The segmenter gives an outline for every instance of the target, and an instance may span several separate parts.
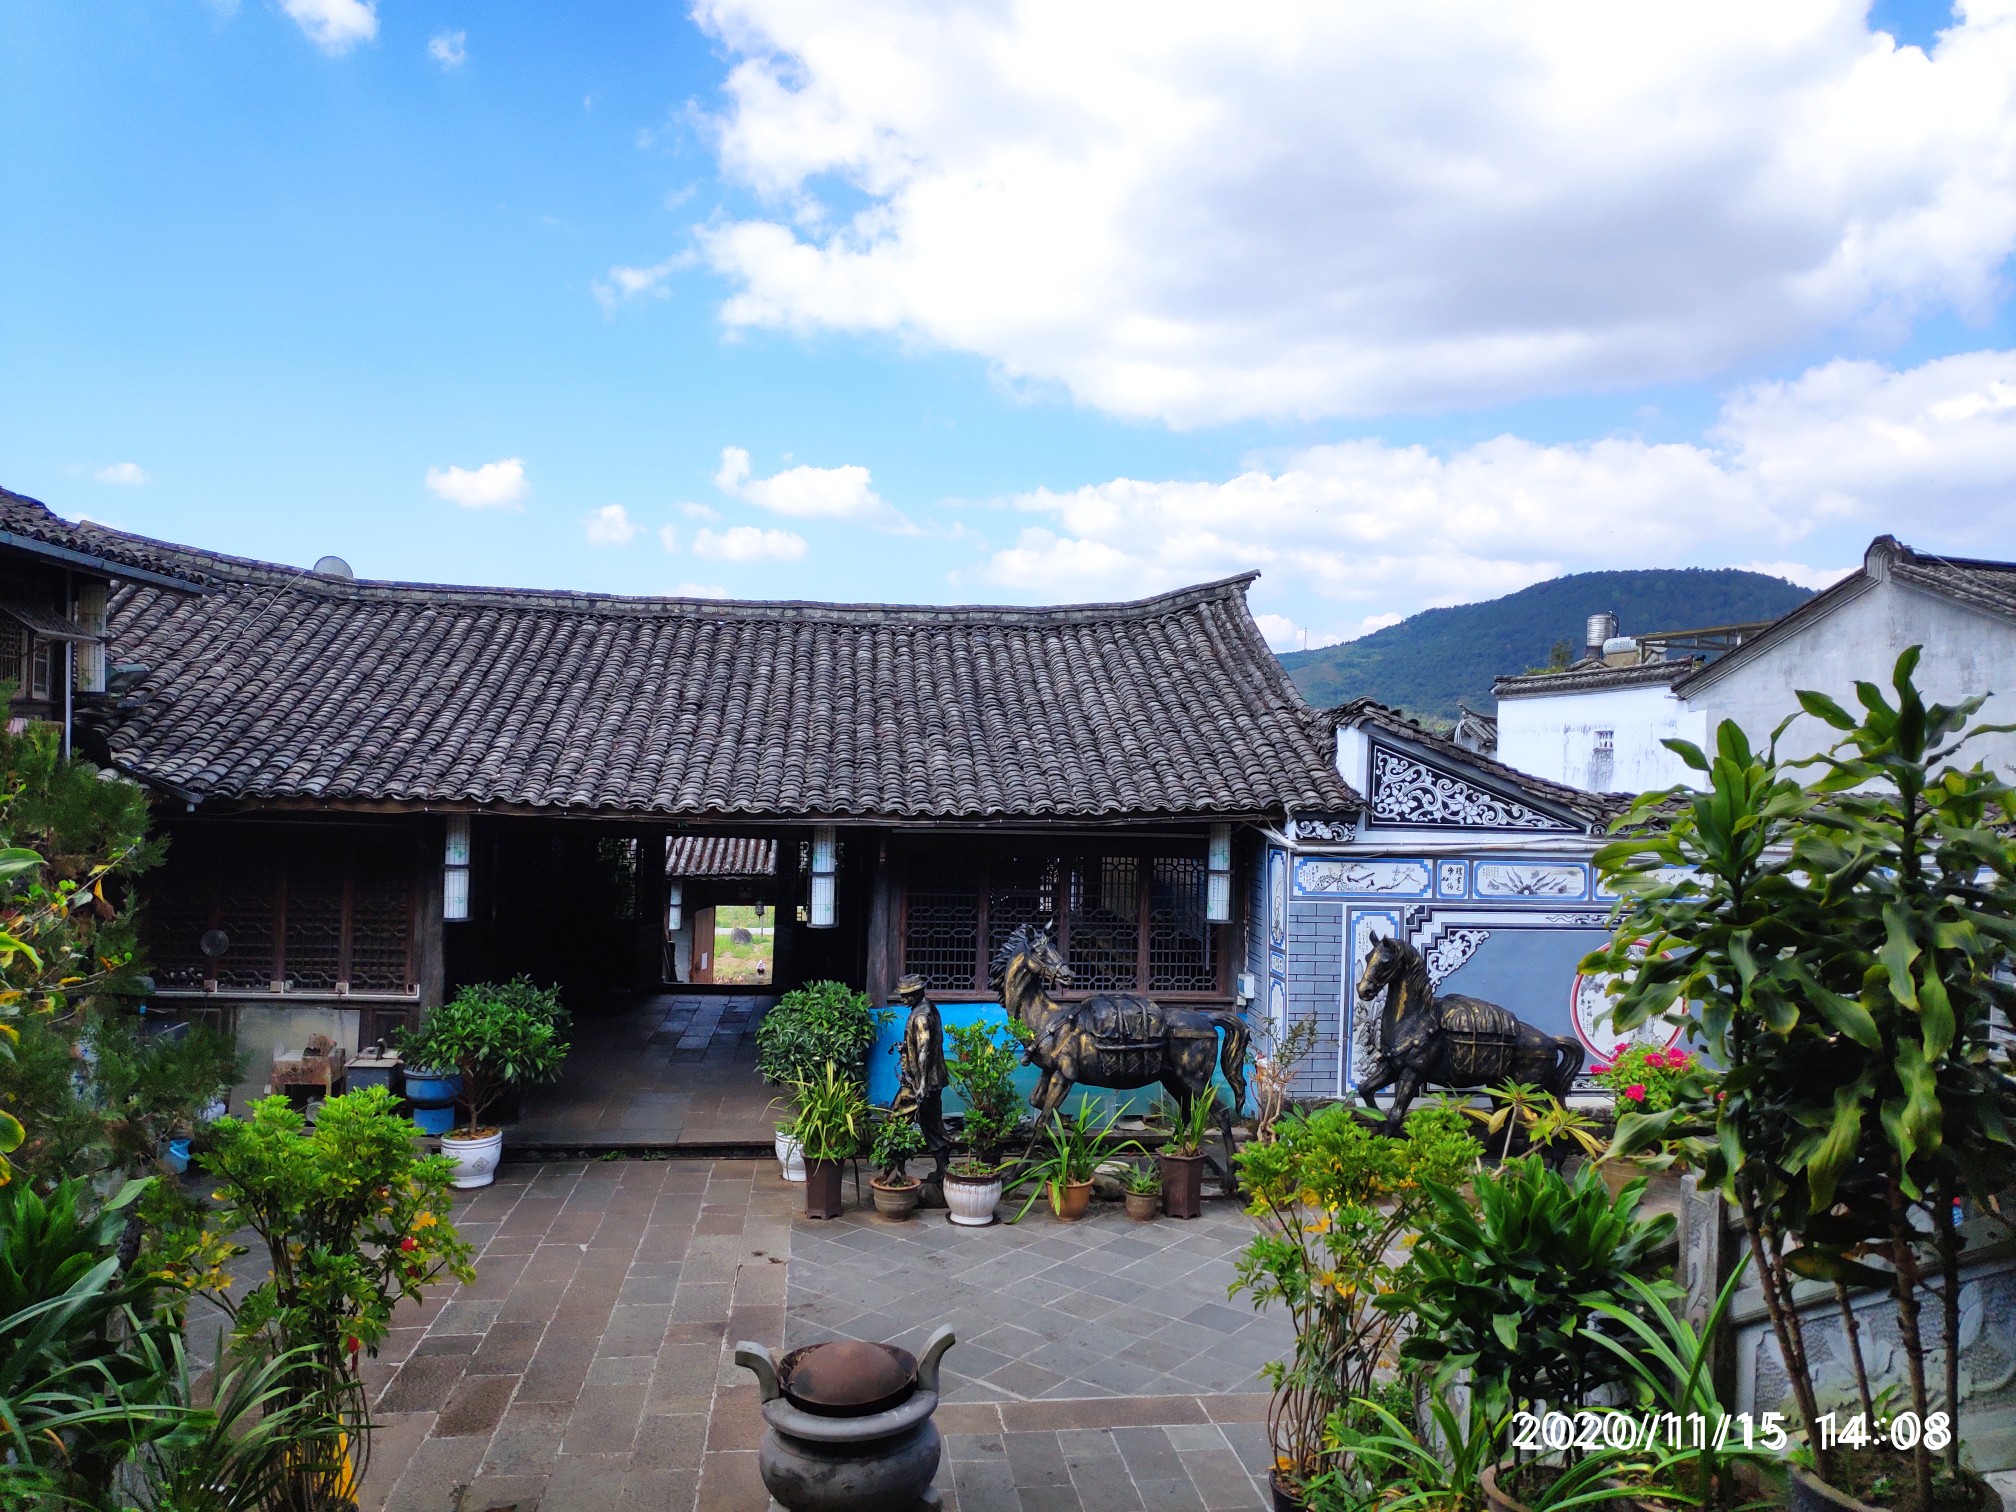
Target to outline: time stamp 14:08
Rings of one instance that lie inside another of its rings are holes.
[[[1513,1416],[1513,1448],[1523,1451],[1609,1448],[1750,1449],[1778,1452],[1790,1447],[1785,1414],[1779,1412],[1724,1414],[1712,1419],[1702,1414],[1602,1412],[1521,1412]],[[1910,1450],[1922,1443],[1927,1450],[1943,1450],[1952,1440],[1951,1420],[1946,1412],[1932,1412],[1921,1418],[1906,1410],[1891,1416],[1827,1413],[1815,1424],[1822,1452],[1838,1447]]]

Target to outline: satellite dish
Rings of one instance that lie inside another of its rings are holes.
[[[222,930],[212,929],[207,931],[200,937],[199,948],[205,956],[214,960],[227,952],[230,944],[228,934]]]
[[[319,557],[313,565],[313,571],[322,575],[354,580],[355,574],[349,563],[343,557],[331,554]]]

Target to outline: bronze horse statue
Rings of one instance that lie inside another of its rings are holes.
[[[1211,1087],[1214,1069],[1221,1069],[1235,1097],[1231,1108],[1220,1107],[1218,1121],[1225,1148],[1224,1174],[1229,1191],[1234,1181],[1231,1121],[1247,1097],[1244,1068],[1249,1046],[1249,1031],[1235,1012],[1166,1006],[1137,993],[1100,993],[1073,1004],[1058,1003],[1048,989],[1069,984],[1074,975],[1047,931],[1024,924],[1011,933],[993,958],[989,976],[1008,1014],[1031,1031],[1023,1059],[1042,1070],[1030,1100],[1040,1123],[1059,1107],[1074,1084],[1123,1090],[1160,1083],[1185,1117],[1198,1097],[1216,1099]]]
[[[1420,952],[1395,937],[1375,937],[1357,984],[1358,999],[1368,1003],[1384,992],[1373,1067],[1355,1090],[1376,1110],[1374,1094],[1398,1082],[1386,1121],[1387,1134],[1400,1134],[1409,1105],[1426,1084],[1470,1091],[1513,1081],[1535,1084],[1565,1101],[1586,1054],[1578,1039],[1548,1034],[1522,1021],[1501,1006],[1458,993],[1437,997],[1430,986],[1426,963]]]

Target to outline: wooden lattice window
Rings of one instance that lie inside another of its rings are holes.
[[[152,971],[163,988],[194,988],[213,978],[224,991],[266,991],[280,981],[296,992],[329,992],[346,983],[351,991],[406,994],[414,987],[414,853],[411,838],[403,829],[350,826],[250,825],[226,830],[194,826],[172,833],[165,865],[146,879],[141,924]],[[225,935],[229,947],[214,960],[201,953],[202,936],[213,929]]]
[[[1215,956],[1216,929],[1205,921],[1207,865],[1203,859],[1164,856],[1153,858],[1148,877],[1148,984],[1151,991],[1210,991],[1217,985],[1217,964]]]
[[[913,881],[907,900],[905,926],[905,970],[921,975],[930,989],[972,989],[976,984],[976,942],[979,930],[982,890],[977,878],[957,877]]]
[[[1147,990],[1177,994],[1213,995],[1222,991],[1218,926],[1206,922],[1207,862],[1200,844],[1193,855],[1103,847],[1097,854],[1032,855],[1005,850],[920,851],[910,859],[903,923],[903,970],[918,973],[935,991],[984,989],[992,955],[1017,926],[1031,923],[1051,927],[1074,973],[1075,992]]]

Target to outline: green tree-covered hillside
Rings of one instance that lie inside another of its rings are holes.
[[[1587,615],[1610,609],[1618,615],[1622,634],[1632,634],[1774,619],[1810,597],[1810,591],[1771,576],[1738,570],[1679,569],[1593,572],[1555,578],[1494,600],[1422,612],[1401,623],[1341,645],[1282,655],[1282,664],[1310,704],[1325,708],[1364,695],[1428,719],[1454,720],[1459,700],[1487,713],[1493,706],[1489,691],[1494,678],[1545,665],[1556,642],[1566,641],[1579,657]]]

